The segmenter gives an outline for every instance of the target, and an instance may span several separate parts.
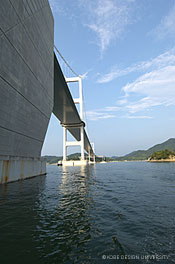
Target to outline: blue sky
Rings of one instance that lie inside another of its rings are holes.
[[[50,0],[55,22],[55,44],[61,53],[77,73],[84,76],[83,83],[87,128],[91,142],[95,143],[96,154],[110,156],[115,155],[120,156],[139,149],[146,149],[171,137],[175,137],[175,0],[169,0],[65,0]],[[52,115],[43,148],[42,154],[62,155],[62,129],[57,119]],[[64,64],[60,61],[64,73],[71,76]],[[72,87],[71,90],[74,95],[77,87]],[[78,150],[71,148],[69,154]]]

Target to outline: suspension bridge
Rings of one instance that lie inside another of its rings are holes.
[[[66,166],[79,165],[85,165],[88,163],[95,163],[95,158],[94,143],[90,143],[88,135],[85,129],[86,124],[84,120],[83,97],[82,76],[77,74],[71,67],[64,58],[59,51],[55,45],[54,62],[54,104],[53,111],[54,115],[58,118],[63,128],[63,158],[62,165]],[[81,150],[81,159],[78,161],[67,161],[67,147],[80,146]],[[79,93],[78,98],[73,98],[69,89],[69,84],[73,83],[77,83],[78,93]],[[62,61],[62,65],[66,65],[64,69],[60,67],[56,54],[57,53]],[[68,141],[68,137],[67,135],[68,131],[76,141]],[[84,151],[86,151],[88,155],[88,160],[85,159]],[[75,76],[72,77],[68,76],[70,73]],[[79,109],[75,106],[79,103]]]

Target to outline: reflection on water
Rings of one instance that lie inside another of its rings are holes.
[[[165,264],[174,263],[175,233],[174,229],[175,219],[175,194],[174,190],[175,182],[175,164],[154,164],[130,162],[126,163],[116,163],[96,164],[95,166],[67,167],[48,166],[48,173],[46,177],[39,177],[11,184],[0,186],[0,243],[1,263],[53,263],[64,263],[68,264],[75,263],[95,263],[155,263],[156,260],[150,259],[145,260],[140,258],[149,255],[166,255],[169,259],[160,259],[158,263]],[[139,260],[124,259],[125,255],[140,256]],[[122,257],[116,261],[116,257]]]
[[[59,263],[70,263],[73,254],[75,263],[80,263],[83,259],[91,260],[91,254],[87,252],[88,242],[92,240],[93,232],[92,228],[93,222],[93,217],[91,217],[91,211],[94,207],[94,203],[92,193],[90,189],[94,182],[94,166],[82,166],[80,167],[62,167],[62,173],[61,182],[58,189],[56,190],[56,194],[59,198],[53,207],[46,205],[42,195],[40,201],[40,206],[42,209],[40,216],[40,221],[38,225],[39,237],[35,237],[39,244],[41,243],[45,246],[40,249],[40,254],[48,261],[52,255],[52,261],[56,261],[59,257]],[[50,250],[51,244],[54,249],[51,253]],[[45,208],[45,214],[42,213]]]
[[[92,184],[91,179],[93,176],[92,166],[91,169],[91,176],[89,173],[89,167],[80,166],[80,169],[75,167],[72,174],[72,169],[63,167],[62,183],[60,187],[60,192],[62,196],[58,208],[58,214],[60,225],[60,243],[62,246],[61,248],[59,244],[59,251],[60,255],[62,254],[63,264],[65,260],[70,260],[69,253],[71,256],[71,252],[77,255],[77,262],[86,252],[86,245],[91,238],[92,226],[90,215],[90,208],[94,207],[94,202],[90,191],[89,190]],[[62,253],[62,247],[65,248],[68,254],[65,255],[65,252]]]

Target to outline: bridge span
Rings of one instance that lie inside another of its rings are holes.
[[[81,160],[83,163],[85,159],[84,156],[84,149],[88,153],[89,157],[89,162],[92,158],[94,162],[95,156],[94,149],[93,149],[85,130],[85,123],[83,120],[83,107],[82,84],[82,80],[81,76],[69,78],[65,78],[59,65],[56,55],[54,53],[54,103],[53,112],[60,121],[63,128],[63,165],[69,164],[71,163],[66,163],[67,151],[67,147],[74,146],[81,146]],[[79,85],[79,98],[73,99],[68,87],[67,83],[71,82],[77,82]],[[67,141],[67,129],[72,136],[77,140],[75,141]],[[79,114],[76,105],[78,102],[80,105],[80,112]]]

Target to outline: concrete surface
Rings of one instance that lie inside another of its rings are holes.
[[[54,23],[48,0],[32,0],[28,1],[18,0],[1,0],[0,17],[0,98],[0,155],[9,155],[21,157],[40,157],[41,150],[52,111],[53,107],[53,74],[54,60],[53,56],[54,34]]]
[[[84,166],[88,165],[88,161],[86,160],[70,160],[68,161],[62,161],[62,166]]]
[[[53,17],[48,0],[1,0],[0,15],[0,111],[0,183],[4,183],[35,176],[46,173],[46,162],[40,159],[41,151],[53,107],[54,88],[53,84],[54,80],[54,55],[53,51],[54,45],[54,22]]]
[[[4,160],[0,160],[0,172],[1,177],[0,178],[0,184],[7,183],[19,180],[30,178],[35,176],[42,175],[46,174],[46,161],[42,159],[38,158],[29,158],[9,157],[8,159],[4,158]]]

